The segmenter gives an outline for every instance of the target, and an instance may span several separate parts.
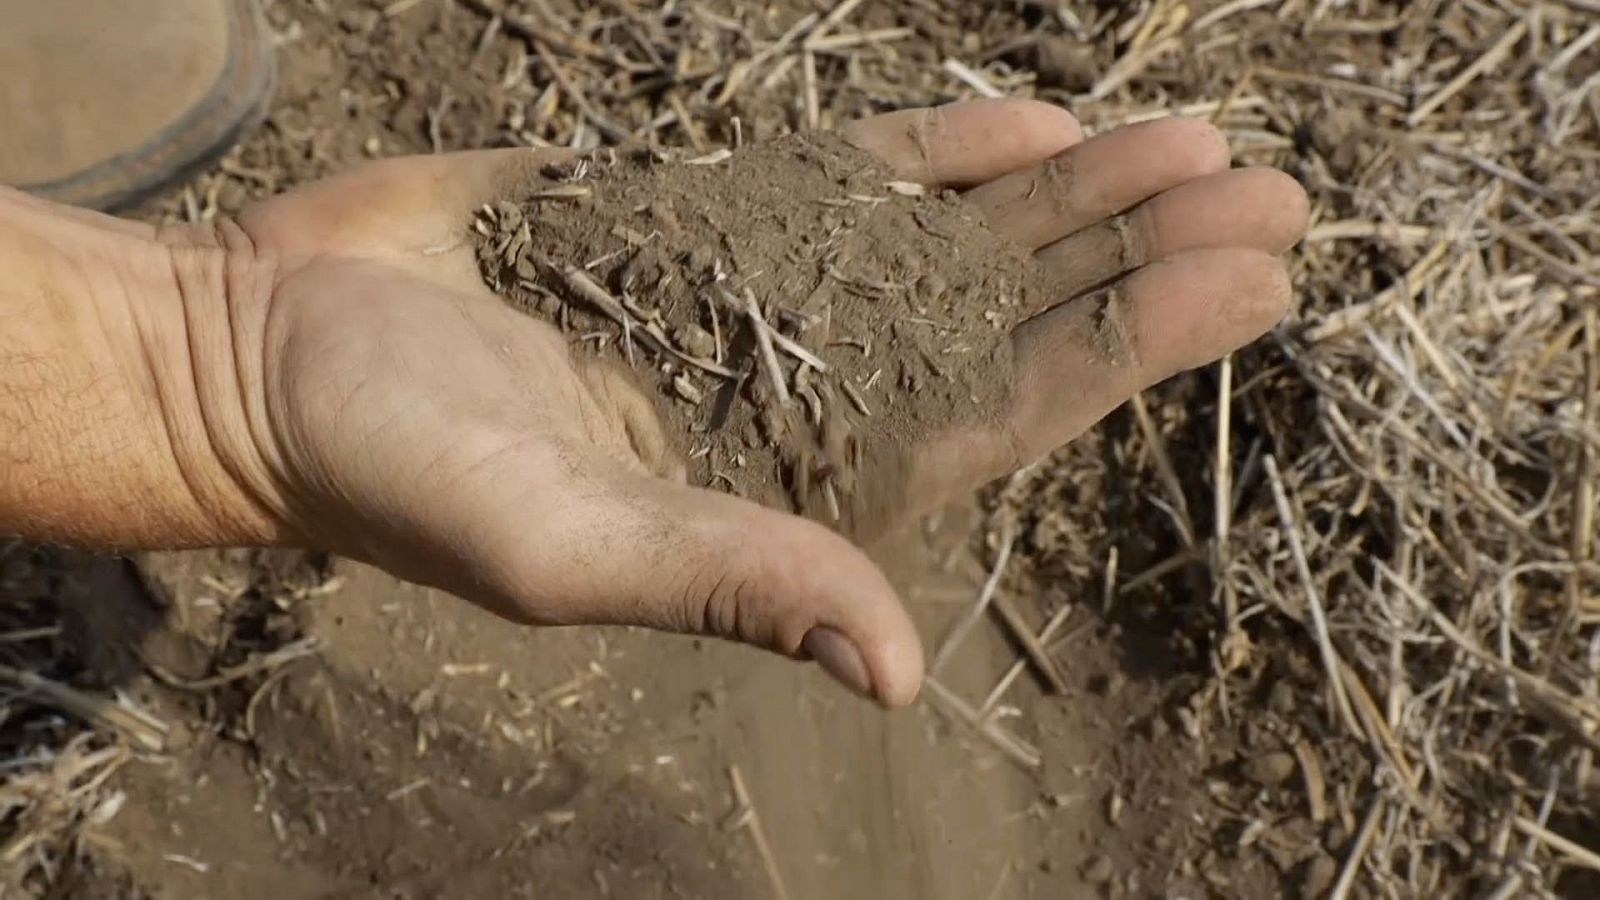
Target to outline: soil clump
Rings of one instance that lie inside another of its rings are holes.
[[[804,514],[858,535],[881,527],[908,488],[910,448],[946,428],[981,425],[1002,415],[1011,400],[1011,327],[1043,307],[1049,291],[1029,254],[997,236],[959,196],[897,180],[880,162],[836,135],[791,135],[741,149],[695,157],[659,150],[605,151],[547,170],[522,196],[484,208],[475,224],[485,279],[519,308],[554,322],[570,336],[575,351],[628,366],[654,402],[677,459],[686,460],[689,481]]]

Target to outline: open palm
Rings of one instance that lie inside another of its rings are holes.
[[[253,445],[239,454],[258,492],[309,541],[458,594],[514,620],[540,624],[631,624],[735,639],[798,658],[813,657],[846,684],[891,706],[910,702],[920,685],[923,657],[914,627],[879,570],[846,539],[819,525],[727,496],[684,486],[651,405],[625,370],[573,355],[556,329],[512,311],[482,285],[466,227],[472,212],[531,177],[560,151],[506,150],[387,161],[269,201],[242,216],[251,262],[231,275],[261,301],[237,311],[234,340]],[[1269,170],[1228,170],[1227,146],[1210,126],[1176,119],[1135,126],[1085,141],[1076,122],[1061,110],[1030,101],[997,101],[883,115],[851,125],[847,134],[906,179],[965,190],[998,232],[1033,249],[1061,287],[1061,305],[1016,329],[1017,405],[1001,427],[936,437],[913,459],[913,513],[963,494],[1075,437],[1137,390],[1181,370],[1205,364],[1262,334],[1288,309],[1288,286],[1277,255],[1298,239],[1306,221],[1304,194],[1288,177]],[[1081,293],[1118,277],[1132,343],[1128,359],[1100,359],[1083,351]]]

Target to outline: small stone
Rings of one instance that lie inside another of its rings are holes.
[[[715,247],[710,244],[699,244],[690,251],[686,262],[691,274],[697,275],[708,274],[714,269],[717,261],[717,253]]]
[[[1115,875],[1115,865],[1109,857],[1100,855],[1091,859],[1082,872],[1084,880],[1090,884],[1097,885],[1103,885],[1109,883]]]
[[[339,26],[350,34],[364,36],[369,35],[376,27],[382,16],[381,11],[374,9],[352,9],[347,11],[339,17]]]
[[[692,404],[700,404],[704,398],[703,392],[686,373],[680,373],[672,381],[673,388],[678,397]]]
[[[674,330],[674,340],[682,351],[692,357],[699,359],[712,359],[716,349],[716,341],[712,334],[705,329],[693,323],[687,323]]]
[[[1269,692],[1268,705],[1271,710],[1281,715],[1286,716],[1294,712],[1296,705],[1295,691],[1293,686],[1287,679],[1282,679],[1275,682]]]
[[[1096,60],[1094,45],[1069,36],[1045,37],[1037,46],[1036,66],[1041,86],[1054,87],[1080,92],[1092,87],[1101,70]]]
[[[503,230],[514,231],[522,224],[524,217],[522,209],[515,204],[503,200],[496,203],[494,207],[498,223]]]
[[[777,446],[783,442],[788,432],[787,420],[776,406],[769,406],[762,409],[757,418],[762,436],[769,445]]]
[[[625,292],[636,289],[644,291],[654,287],[662,278],[662,266],[654,253],[642,251],[633,256],[622,268],[618,279],[621,289]]]
[[[675,211],[667,200],[658,199],[649,206],[648,211],[651,217],[662,226],[671,230],[677,230],[679,226],[679,220]]]
[[[219,187],[217,197],[218,208],[227,213],[236,213],[250,200],[247,190],[238,181],[231,179],[224,179]]]
[[[1260,785],[1270,787],[1281,785],[1289,780],[1297,770],[1297,763],[1293,755],[1287,752],[1277,751],[1258,756],[1248,761],[1244,768],[1246,776]]]
[[[1337,875],[1338,865],[1332,857],[1325,853],[1319,853],[1306,864],[1303,877],[1300,896],[1309,900],[1326,896]]]

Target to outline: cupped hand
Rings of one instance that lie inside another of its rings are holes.
[[[675,482],[650,402],[622,371],[573,355],[557,329],[509,309],[482,283],[466,227],[471,215],[561,157],[560,151],[507,150],[388,160],[268,201],[241,217],[251,262],[230,275],[262,308],[240,314],[235,347],[250,439],[231,451],[257,497],[305,540],[451,591],[515,621],[544,625],[625,624],[735,639],[796,658],[813,658],[846,685],[891,707],[912,701],[922,680],[923,655],[916,631],[885,578],[858,547],[819,524]],[[995,230],[1033,250],[1060,286],[1060,305],[1015,330],[1017,403],[1002,427],[935,438],[913,461],[913,514],[955,498],[1067,442],[1145,386],[1221,357],[1267,331],[1288,309],[1290,287],[1278,259],[1305,229],[1306,199],[1298,184],[1272,169],[1230,170],[1226,141],[1208,124],[1172,119],[1131,126],[1087,140],[1065,111],[1030,101],[993,101],[884,115],[849,125],[847,135],[908,180],[965,190]],[[1082,329],[1105,303],[1109,283],[1127,339],[1126,353],[1087,353]]]

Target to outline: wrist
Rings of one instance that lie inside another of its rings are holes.
[[[226,226],[161,230],[46,203],[0,189],[0,269],[12,276],[0,290],[0,312],[9,323],[0,342],[0,417],[9,425],[0,445],[0,528],[40,539],[113,547],[275,543],[293,538],[270,499],[272,492],[244,410],[259,387],[240,360],[264,320],[271,286],[248,243]]]
[[[154,384],[161,422],[173,437],[172,451],[207,530],[206,544],[280,544],[300,542],[268,414],[263,360],[277,267],[273,255],[261,251],[245,230],[232,220],[220,219],[207,225],[171,227],[157,231],[154,240],[168,273],[148,310],[150,327],[140,331],[140,344]]]

